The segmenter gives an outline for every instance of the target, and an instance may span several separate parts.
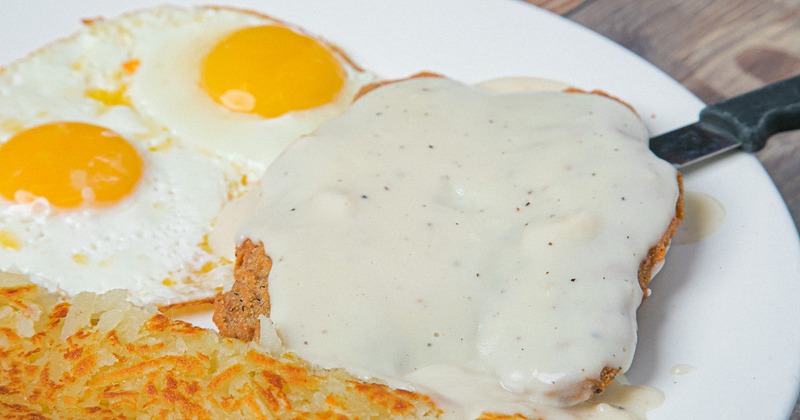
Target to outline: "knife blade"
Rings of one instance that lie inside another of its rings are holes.
[[[656,155],[680,168],[728,151],[739,148],[747,152],[755,152],[763,148],[770,136],[780,132],[800,129],[800,74],[784,80],[768,85],[756,90],[708,106],[700,112],[698,122],[649,139],[649,147]]]

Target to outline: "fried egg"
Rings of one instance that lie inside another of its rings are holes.
[[[0,71],[0,269],[27,273],[40,284],[72,295],[82,291],[102,292],[118,288],[130,289],[133,302],[164,305],[208,298],[230,285],[234,243],[232,228],[236,223],[222,216],[238,214],[228,209],[257,183],[263,169],[288,143],[344,110],[361,85],[371,78],[335,47],[285,23],[250,12],[229,9],[168,7],[131,13],[115,19],[90,21],[79,33],[50,44]]]
[[[289,142],[316,129],[321,123],[343,112],[361,87],[373,80],[373,76],[357,67],[338,48],[291,25],[262,15],[221,8],[186,9],[164,8],[155,13],[139,14],[119,21],[115,29],[129,33],[136,41],[130,45],[130,58],[136,67],[128,81],[127,93],[134,107],[178,136],[212,152],[257,163],[260,170],[273,160]],[[103,30],[105,25],[100,24],[97,30]]]

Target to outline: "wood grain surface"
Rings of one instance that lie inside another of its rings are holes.
[[[716,0],[694,1],[672,0],[524,0],[566,17],[611,39],[644,58],[680,82],[706,103],[712,103],[800,73],[800,0]],[[757,156],[772,178],[788,206],[796,227],[800,228],[800,130],[774,136]],[[800,398],[789,419],[800,420]]]
[[[528,2],[562,15],[611,39],[641,56],[680,82],[706,103],[712,103],[800,73],[800,0],[716,0],[694,1],[672,0],[525,0]],[[800,130],[774,136],[757,156],[773,179],[789,208],[796,226],[800,226]]]

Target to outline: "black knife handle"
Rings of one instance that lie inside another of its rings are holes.
[[[707,107],[700,113],[700,122],[710,126],[717,130],[730,134],[742,142],[742,149],[749,152],[754,152],[763,148],[770,135],[785,131],[800,129],[800,74],[788,79],[768,85],[757,90],[725,100]]]

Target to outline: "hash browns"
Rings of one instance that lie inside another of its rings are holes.
[[[272,357],[260,345],[221,337],[216,332],[167,318],[152,307],[138,308],[125,300],[126,292],[117,290],[104,294],[82,293],[66,301],[31,283],[23,275],[0,273],[0,418],[58,418],[62,419],[107,418],[287,418],[433,418],[443,414],[427,396],[358,380],[344,371],[316,369],[291,354]]]

